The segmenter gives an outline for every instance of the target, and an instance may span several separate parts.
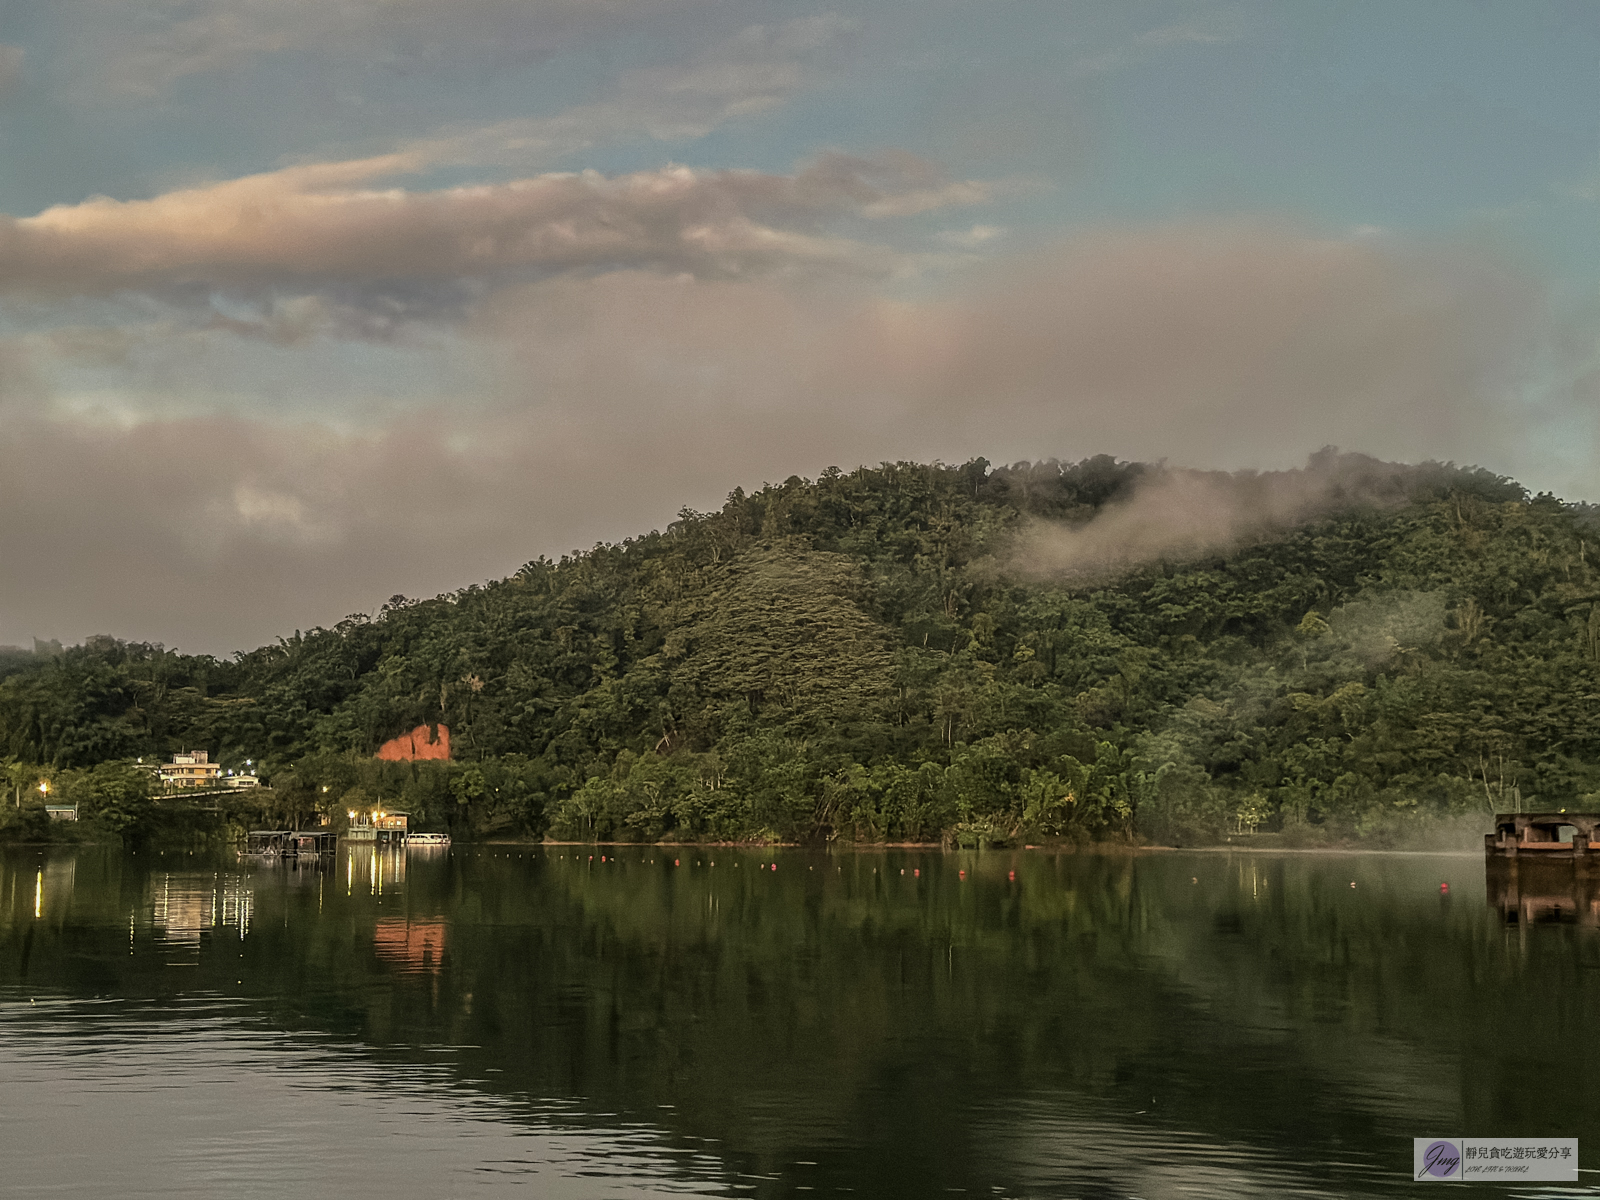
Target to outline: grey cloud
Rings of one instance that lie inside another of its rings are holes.
[[[1097,453],[1219,467],[1284,464],[1328,442],[1392,458],[1456,458],[1558,488],[1514,399],[1543,301],[1536,285],[1466,249],[1320,238],[1282,229],[1229,225],[1101,232],[946,283],[943,296],[889,301],[851,280],[673,276],[652,269],[569,276],[502,288],[484,299],[462,330],[493,381],[428,408],[353,422],[335,397],[323,399],[328,419],[290,424],[240,416],[109,424],[42,417],[43,401],[19,401],[0,433],[0,498],[9,518],[0,528],[0,641],[104,631],[223,651],[376,604],[393,593],[428,594],[510,571],[527,558],[665,525],[681,505],[712,507],[730,487],[880,459],[1073,458]],[[1129,539],[1156,554],[1214,545],[1321,504],[1327,489],[1270,475],[1236,485],[1173,472],[1170,483],[1059,554],[1070,567]]]
[[[23,77],[25,56],[25,51],[21,46],[0,43],[0,97],[19,85]]]
[[[981,437],[993,405],[1029,418],[1040,448],[1068,444],[1240,466],[1330,443],[1411,458],[1471,458],[1520,441],[1514,397],[1523,394],[1548,309],[1537,281],[1467,246],[1418,247],[1381,239],[1316,237],[1283,227],[1236,223],[1095,231],[987,275],[966,294],[929,307],[912,322],[893,309],[868,337],[891,349],[896,388],[942,410],[953,425]]]

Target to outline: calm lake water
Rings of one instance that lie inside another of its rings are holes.
[[[552,1198],[661,1195],[786,1196],[809,1192],[886,1197],[1327,1197],[1408,1194],[1413,1136],[1581,1137],[1584,1163],[1600,1164],[1600,930],[1586,923],[1600,908],[1559,870],[1510,897],[1487,884],[1481,857],[1163,853],[1132,857],[898,851],[840,854],[651,848],[459,847],[397,854],[348,849],[322,868],[241,864],[234,856],[13,849],[0,854],[0,1196],[456,1197],[512,1191]],[[1600,1172],[1575,1187],[1471,1188],[1477,1195],[1600,1195]]]

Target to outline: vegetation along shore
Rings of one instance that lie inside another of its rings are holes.
[[[1594,806],[1600,787],[1600,515],[1475,468],[1391,464],[1326,450],[1301,471],[1221,476],[1097,457],[1073,464],[890,464],[734,492],[719,512],[684,512],[664,531],[525,566],[511,577],[425,601],[394,597],[380,608],[224,660],[99,636],[74,647],[41,644],[0,653],[1,839],[206,840],[258,821],[302,823],[385,805],[457,837],[621,841],[941,842],[963,846],[1104,841],[1209,844],[1259,831],[1284,844],[1411,844],[1447,833],[1481,832],[1493,810]],[[217,802],[163,796],[138,762],[201,746],[228,767],[254,762],[271,788]],[[385,761],[374,756],[383,742],[420,724],[449,729],[448,761]],[[77,806],[74,829],[50,827],[45,796]]]

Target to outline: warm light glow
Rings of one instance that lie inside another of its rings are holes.
[[[42,795],[48,795],[49,789],[49,785],[48,781],[41,781],[38,787],[38,789]]]
[[[347,816],[352,820],[355,818],[356,814],[354,810],[347,810]]]

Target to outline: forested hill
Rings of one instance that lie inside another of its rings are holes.
[[[1312,461],[1316,497],[1279,522],[1232,530],[1235,545],[1200,556],[1169,539],[1146,557],[1042,568],[1028,550],[1061,531],[1109,529],[1171,472],[1101,457],[1074,464],[887,465],[733,493],[719,513],[684,512],[666,531],[523,568],[513,577],[429,601],[407,600],[222,661],[107,639],[0,656],[0,740],[15,779],[43,767],[90,782],[95,764],[189,747],[266,765],[280,803],[303,813],[381,799],[455,831],[611,839],[952,839],[967,844],[1056,837],[1206,838],[1244,825],[1388,836],[1447,815],[1484,814],[1513,800],[1569,807],[1600,788],[1600,602],[1592,514],[1478,469],[1395,465],[1325,453]],[[455,763],[381,765],[370,758],[381,741],[425,721],[449,724]],[[1280,495],[1292,474],[1230,483]]]

